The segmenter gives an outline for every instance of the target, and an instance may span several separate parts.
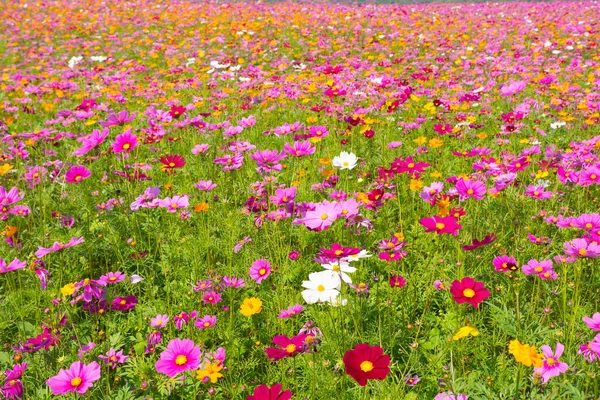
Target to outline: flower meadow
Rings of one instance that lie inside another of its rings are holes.
[[[0,386],[0,399],[197,399],[591,399],[600,398],[600,207],[600,39],[597,2],[394,5],[163,1],[8,1],[0,8]]]

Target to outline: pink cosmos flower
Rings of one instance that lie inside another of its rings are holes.
[[[255,389],[252,395],[247,396],[245,400],[290,400],[293,396],[292,392],[289,390],[282,391],[282,384],[275,384],[269,388],[266,384],[262,384]]]
[[[64,249],[69,248],[84,242],[85,238],[84,237],[78,238],[73,237],[68,243],[64,244],[60,243],[56,241],[50,248],[46,248],[39,246],[37,251],[35,253],[36,258],[41,258],[47,254],[59,251]]]
[[[126,278],[126,274],[123,273],[119,271],[115,272],[108,272],[107,274],[100,277],[99,280],[103,280],[108,284],[114,284],[122,281]]]
[[[109,365],[112,369],[116,368],[118,364],[124,364],[129,357],[130,356],[123,355],[123,349],[117,352],[112,348],[104,355],[99,355],[98,358],[104,361],[104,363]]]
[[[224,285],[228,287],[235,288],[240,288],[245,286],[245,283],[243,278],[224,276],[223,281]]]
[[[539,276],[543,280],[549,280],[547,279],[555,280],[559,277],[553,270],[553,265],[552,260],[547,260],[539,261],[532,259],[526,264],[522,266],[522,270],[524,274],[529,275],[535,274]]]
[[[591,363],[599,359],[600,359],[600,333],[594,337],[593,340],[579,346],[578,354],[583,356],[587,361]]]
[[[212,180],[204,181],[206,180],[201,180],[197,182],[199,183],[194,184],[194,187],[202,191],[210,191],[214,189],[217,185],[212,182]]]
[[[18,187],[12,187],[8,193],[3,186],[0,186],[0,206],[7,206],[12,204],[18,202],[24,198],[24,194],[20,193]]]
[[[534,372],[539,372],[542,376],[542,381],[543,383],[547,382],[550,378],[554,377],[566,372],[569,367],[566,363],[559,362],[558,360],[562,354],[564,350],[564,345],[557,342],[556,347],[556,351],[557,352],[553,353],[551,348],[547,345],[543,345],[541,349],[545,357],[543,361],[543,366],[534,368]]]
[[[259,259],[252,264],[249,273],[250,277],[259,285],[263,280],[267,279],[270,274],[271,270],[269,261],[263,259]]]
[[[576,257],[580,257],[595,258],[600,256],[600,245],[592,243],[588,243],[585,239],[577,238],[563,244],[565,254]]]
[[[316,147],[312,146],[309,141],[296,141],[291,145],[287,143],[284,146],[283,150],[289,155],[295,157],[299,157],[311,155],[315,153]]]
[[[72,166],[66,173],[65,178],[66,182],[73,183],[78,183],[87,178],[91,176],[91,172],[84,166]]]
[[[459,196],[460,200],[462,201],[466,200],[471,197],[480,200],[484,198],[486,191],[486,187],[484,183],[479,181],[473,181],[470,179],[461,179],[456,182],[455,186]]]
[[[167,208],[167,212],[172,213],[177,211],[177,209],[186,209],[189,205],[189,195],[177,195],[172,197],[167,197],[164,199],[158,200],[159,207]]]
[[[206,329],[211,327],[215,325],[217,320],[217,316],[205,315],[204,317],[197,319],[194,323],[195,326],[200,329]]]
[[[78,394],[82,394],[86,393],[88,389],[92,387],[94,382],[100,379],[100,367],[98,363],[94,362],[86,365],[78,361],[71,364],[69,370],[61,369],[56,376],[52,377],[46,381],[47,384],[55,395],[65,394],[71,392],[77,392]]]
[[[583,214],[576,218],[575,218],[573,222],[575,226],[580,229],[584,229],[589,231],[592,230],[596,230],[600,228],[600,214],[594,213],[592,214]]]
[[[191,152],[195,155],[199,154],[204,153],[207,151],[210,146],[207,144],[201,144],[194,146],[194,147]]]
[[[324,201],[321,203],[316,203],[314,211],[307,211],[305,217],[295,220],[293,224],[303,224],[309,229],[317,231],[327,230],[339,216],[340,212],[338,203],[334,202]]]
[[[113,301],[111,306],[113,310],[124,311],[128,311],[134,308],[138,303],[137,299],[133,294],[128,296],[124,297],[117,296]]]
[[[220,293],[214,291],[210,291],[205,293],[202,297],[203,302],[206,304],[218,304],[222,299],[222,297]]]
[[[183,325],[188,323],[191,320],[197,317],[198,313],[195,311],[193,311],[188,314],[187,312],[181,312],[173,317],[173,321],[177,329],[179,330],[183,329]]]
[[[600,312],[598,312],[593,314],[592,318],[585,316],[584,315],[583,320],[589,328],[596,332],[600,332]]]
[[[524,90],[526,86],[526,82],[522,81],[515,81],[506,84],[501,87],[500,92],[500,96],[506,97],[515,95],[516,94]]]
[[[462,229],[462,225],[458,224],[456,218],[451,216],[445,217],[434,216],[432,217],[422,219],[418,222],[426,228],[425,232],[435,232],[439,235],[446,233],[450,233],[454,236],[457,236],[460,229]]]
[[[200,364],[200,360],[201,352],[199,347],[195,345],[193,341],[189,339],[181,339],[178,338],[171,340],[167,346],[167,349],[160,354],[160,358],[155,365],[157,372],[162,373],[172,378],[179,374],[188,370],[196,369]]]
[[[505,255],[501,255],[503,256],[498,256],[493,259],[492,263],[498,272],[504,272],[508,273],[516,271],[519,268],[516,259],[512,257]]]
[[[303,311],[304,309],[302,305],[298,304],[292,306],[287,309],[283,310],[280,311],[278,317],[283,319],[285,318],[289,318],[297,315]]]
[[[167,324],[169,320],[169,316],[165,314],[164,315],[158,314],[155,318],[151,318],[150,325],[152,327],[158,329],[164,328]]]
[[[455,394],[451,392],[442,392],[435,396],[434,400],[468,400],[468,396],[464,394]]]
[[[131,133],[131,129],[127,129],[126,131],[116,136],[115,141],[111,143],[112,148],[115,153],[130,152],[134,150],[138,143],[137,135]]]
[[[16,258],[7,265],[5,260],[1,258],[0,259],[0,274],[1,274],[21,269],[25,268],[27,266],[26,262],[21,261]]]
[[[540,199],[548,199],[552,198],[553,193],[545,190],[544,186],[539,186],[529,185],[524,193],[526,195],[533,198]]]
[[[102,143],[110,133],[109,129],[105,129],[101,132],[100,130],[94,130],[91,134],[86,136],[82,138],[76,139],[83,145],[70,154],[79,157],[86,155],[90,151]]]
[[[123,110],[116,114],[112,113],[108,116],[106,121],[99,122],[103,127],[107,128],[112,126],[123,125],[132,121],[135,119],[137,114],[135,112],[130,115],[127,110]]]

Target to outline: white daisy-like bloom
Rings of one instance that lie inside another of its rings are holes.
[[[338,156],[334,157],[332,161],[332,165],[341,169],[342,170],[346,169],[351,170],[356,167],[358,159],[354,153],[349,153],[344,151]]]
[[[368,258],[372,256],[373,255],[369,254],[367,250],[361,250],[359,253],[342,258],[341,261],[350,262],[354,262],[364,258]]]
[[[107,60],[109,58],[105,56],[91,56],[90,59],[91,61],[96,62],[102,62]]]
[[[68,61],[68,65],[70,69],[72,69],[78,64],[82,61],[83,61],[83,57],[81,56],[74,56]]]
[[[338,261],[340,262],[334,261],[336,262],[321,264],[322,267],[341,278],[345,283],[352,283],[350,276],[346,273],[352,273],[356,271],[356,267],[351,267],[348,262],[342,261]]]
[[[550,124],[551,129],[553,129],[555,130],[566,125],[566,122],[562,121],[557,121],[559,122],[554,122]]]
[[[320,272],[314,272],[309,275],[309,280],[302,283],[302,287],[306,289],[301,293],[305,301],[309,304],[313,304],[319,302],[333,302],[338,296],[341,285],[341,281],[338,275],[333,274],[329,271],[322,271]]]

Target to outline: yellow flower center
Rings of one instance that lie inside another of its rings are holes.
[[[473,298],[475,295],[475,291],[469,288],[468,288],[463,291],[463,296],[469,298]]]
[[[72,379],[70,383],[72,387],[77,387],[82,383],[82,379],[80,377],[76,377]]]
[[[77,182],[80,182],[78,181],[82,180],[82,176],[80,175],[76,175],[78,176],[75,176],[74,180]]]
[[[173,168],[174,166],[175,168],[175,163],[171,162],[169,163],[169,167]]]
[[[537,196],[541,193],[539,191],[535,191],[533,192],[535,196]]]
[[[127,150],[132,146],[128,143],[124,144],[123,147],[122,145],[123,149]]]
[[[535,267],[534,270],[535,272],[539,273],[543,271],[543,268],[541,267]]]
[[[321,217],[322,220],[326,220],[328,218],[328,214],[322,214]]]
[[[578,254],[582,256],[585,256],[587,253],[587,249],[583,248],[581,248],[580,250],[579,248]]]
[[[259,276],[260,274],[261,276],[266,274],[266,270],[265,268],[261,268],[258,272],[259,272]]]
[[[171,208],[177,208],[177,203],[172,203],[171,206]]]
[[[186,364],[188,360],[186,356],[184,355],[178,355],[175,360],[175,364],[179,366]]]
[[[552,358],[548,358],[546,361],[549,366],[553,366],[551,365],[555,364],[555,360]]]
[[[435,225],[436,229],[441,230],[445,228],[445,224],[441,223],[436,223]]]
[[[122,300],[118,303],[121,305],[125,305],[126,304],[126,300]]]
[[[335,250],[335,252],[334,252],[336,256],[338,256],[342,254],[343,252],[344,251],[337,249],[339,250]]]
[[[210,327],[210,322],[204,322],[203,326],[206,327]]]
[[[409,163],[407,166],[407,167],[412,169],[412,167],[413,169],[415,165],[414,164],[414,163]]]
[[[590,178],[594,180],[598,177],[597,176],[596,174],[592,174],[591,176],[590,174]]]
[[[588,229],[592,228],[592,224],[590,223],[588,223],[584,226]]]
[[[337,272],[338,270],[339,272],[340,268],[338,264],[334,264],[332,268],[332,270]]]
[[[473,194],[474,193],[473,189],[468,189],[467,192],[469,194]]]
[[[325,291],[325,287],[322,285],[318,285],[317,289],[320,293],[321,292]]]
[[[344,166],[348,166],[350,164],[348,162],[344,162],[343,164]]]
[[[364,372],[369,372],[373,370],[374,368],[372,362],[368,361],[363,361],[360,365],[360,369]]]
[[[294,353],[295,352],[297,347],[293,344],[290,344],[285,347],[286,352],[290,353]]]

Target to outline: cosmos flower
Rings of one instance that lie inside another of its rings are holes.
[[[65,181],[71,183],[79,183],[84,180],[91,176],[91,172],[84,166],[73,166],[66,172],[65,177]]]
[[[306,288],[302,292],[302,296],[308,304],[313,304],[319,302],[331,302],[335,300],[339,294],[339,290],[341,286],[341,280],[338,276],[327,271],[320,272],[314,272],[309,275],[309,280],[302,283],[302,287]]]
[[[136,135],[131,133],[131,129],[127,129],[127,130],[120,134],[115,137],[115,141],[110,145],[115,153],[121,153],[123,152],[128,153],[133,151],[136,147],[138,143],[138,139]]]
[[[249,271],[250,277],[258,284],[259,284],[270,276],[271,269],[269,261],[263,259],[259,259],[253,263]]]
[[[113,370],[120,364],[124,364],[130,356],[123,355],[123,349],[117,352],[112,348],[104,355],[99,355],[98,358],[102,360],[106,364],[108,364]]]
[[[289,318],[297,315],[301,313],[304,309],[303,305],[297,304],[293,306],[292,306],[287,309],[283,310],[280,311],[278,317],[281,318]]]
[[[273,384],[270,388],[266,385],[262,384],[255,389],[252,395],[247,396],[245,400],[290,400],[293,395],[290,390],[286,390],[282,392],[282,385],[278,384]]]
[[[557,342],[556,346],[556,350],[557,351],[553,352],[549,345],[543,345],[541,349],[544,355],[543,365],[539,367],[534,368],[534,372],[540,373],[542,377],[542,382],[546,383],[550,378],[558,376],[564,373],[568,370],[569,366],[565,363],[558,361],[562,354],[564,350],[564,345]]]
[[[240,310],[241,314],[247,317],[260,313],[262,310],[262,301],[258,298],[253,297],[244,299],[242,305],[241,303]]]
[[[55,395],[65,394],[71,392],[76,392],[79,394],[84,394],[93,386],[94,382],[100,379],[100,367],[98,363],[94,362],[86,365],[78,361],[71,364],[69,370],[61,369],[57,375],[45,381]]]
[[[458,224],[456,218],[452,217],[453,216],[443,217],[434,216],[427,218],[423,218],[418,222],[426,228],[425,232],[435,232],[439,235],[446,233],[450,233],[454,236],[457,236],[460,229],[462,229],[462,225]]]
[[[172,378],[185,371],[196,369],[200,364],[200,360],[201,352],[199,347],[195,345],[193,341],[189,339],[182,339],[176,338],[168,342],[167,349],[160,354],[160,358],[155,365],[157,372],[164,374]]]
[[[176,155],[167,155],[160,158],[159,160],[162,164],[161,168],[163,172],[168,173],[175,173],[175,169],[179,169],[184,167],[186,163],[184,157],[180,155],[174,154]]]
[[[37,251],[35,253],[36,258],[41,258],[50,253],[56,252],[64,249],[69,248],[84,242],[85,241],[84,237],[78,238],[73,237],[69,242],[65,244],[57,242],[55,242],[50,248],[46,248],[39,246]]]
[[[273,347],[265,348],[265,352],[270,360],[279,360],[286,357],[292,357],[302,351],[305,341],[309,335],[300,334],[290,338],[285,335],[280,335],[276,336],[272,339],[273,343],[280,347]]]
[[[384,380],[389,373],[390,357],[384,354],[382,348],[378,346],[371,346],[368,344],[360,344],[345,353],[343,360],[347,374],[357,381],[359,385],[366,386],[368,380],[373,379],[380,380]]]
[[[451,284],[450,291],[455,302],[459,304],[467,303],[471,304],[474,308],[478,308],[479,304],[491,295],[482,282],[478,282],[469,277],[466,277],[461,280],[454,280]]]
[[[332,166],[339,168],[341,170],[351,170],[355,168],[358,161],[357,157],[354,153],[350,153],[343,151],[340,155],[333,158],[332,162]]]
[[[8,265],[4,259],[0,258],[0,274],[1,274],[25,268],[27,266],[26,262],[18,260],[17,258],[13,259]]]

